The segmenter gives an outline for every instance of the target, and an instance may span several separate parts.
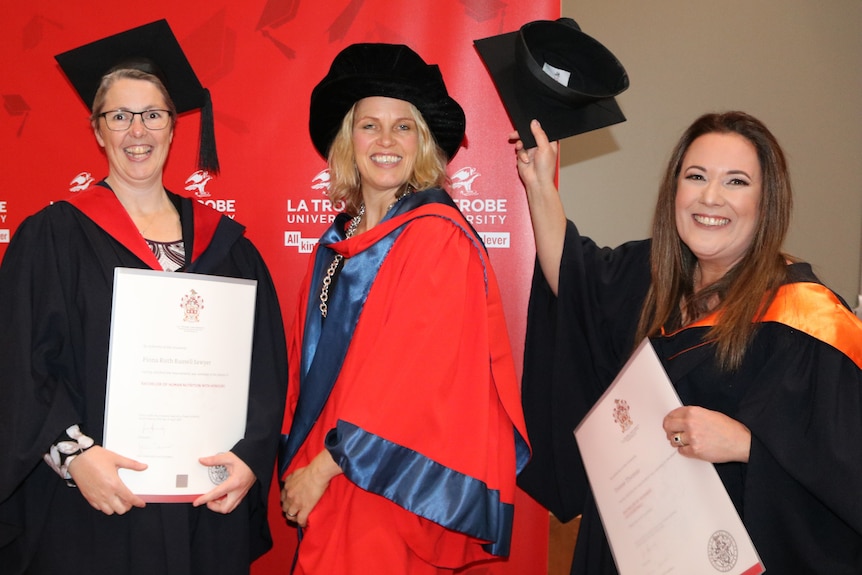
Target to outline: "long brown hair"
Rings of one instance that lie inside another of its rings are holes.
[[[740,366],[757,321],[762,315],[787,277],[786,256],[781,250],[790,222],[792,207],[792,192],[785,156],[776,139],[761,121],[743,112],[733,111],[702,115],[687,129],[672,152],[661,184],[653,221],[651,256],[651,284],[641,312],[636,341],[660,334],[664,327],[680,327],[681,316],[693,322],[713,311],[719,312],[718,319],[707,335],[707,339],[716,342],[718,364],[725,370],[735,370]],[[743,258],[719,280],[694,294],[694,281],[697,259],[682,241],[677,230],[675,216],[675,199],[683,159],[691,144],[699,137],[711,133],[735,133],[747,139],[756,149],[763,177],[757,228],[751,244]],[[714,310],[708,306],[717,299],[719,303]]]
[[[356,105],[355,102],[344,118],[338,132],[329,148],[328,161],[330,172],[330,182],[328,196],[334,206],[342,200],[345,204],[345,211],[350,214],[356,214],[362,201],[360,176],[356,166],[352,136]],[[410,111],[415,122],[419,138],[419,145],[412,173],[408,184],[418,191],[434,187],[443,187],[447,180],[447,162],[445,154],[438,145],[426,122],[417,108],[410,103]]]

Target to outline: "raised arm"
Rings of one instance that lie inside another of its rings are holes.
[[[531,129],[537,144],[535,148],[525,149],[516,131],[509,138],[515,141],[518,173],[525,187],[535,239],[538,260],[543,273],[554,294],[558,291],[559,273],[566,228],[566,216],[554,181],[557,168],[558,142],[549,142],[544,131],[537,120],[532,120]]]

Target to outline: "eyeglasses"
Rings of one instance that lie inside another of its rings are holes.
[[[172,114],[169,110],[159,109],[152,109],[139,112],[135,112],[120,109],[101,113],[99,116],[104,118],[108,129],[112,131],[124,131],[130,128],[135,116],[139,115],[143,124],[147,129],[154,130],[160,130],[166,128],[170,122]]]

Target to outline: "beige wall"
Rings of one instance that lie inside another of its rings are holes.
[[[587,235],[608,246],[647,236],[660,173],[681,131],[702,112],[739,109],[757,116],[769,126],[789,156],[795,195],[794,219],[785,250],[814,264],[816,273],[855,307],[860,289],[862,245],[862,0],[562,0],[562,15],[574,18],[584,30],[612,50],[627,69],[632,86],[617,99],[629,121],[605,130],[564,140],[562,148],[560,185],[567,213]]]

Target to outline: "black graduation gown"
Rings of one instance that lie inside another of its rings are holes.
[[[57,202],[24,221],[13,238],[0,268],[0,486],[0,574],[27,573],[137,574],[248,573],[250,562],[272,546],[266,515],[268,490],[272,474],[285,401],[287,373],[286,348],[281,314],[272,280],[259,253],[244,235],[244,227],[193,200],[169,194],[180,214],[188,264],[184,271],[258,280],[246,435],[232,450],[256,473],[257,481],[238,508],[226,516],[186,504],[149,504],[143,509],[134,508],[122,516],[107,516],[91,508],[76,488],[70,488],[41,458],[68,425],[77,424],[100,445],[102,439],[114,267],[155,268],[159,265],[111,190],[97,185],[81,195],[78,203]]]
[[[708,327],[693,327],[651,341],[684,404],[718,410],[746,424],[752,432],[750,462],[717,464],[716,468],[769,574],[821,573],[830,575],[862,573],[862,356],[862,327],[836,297],[834,309],[820,309],[805,319],[828,327],[839,324],[849,327],[829,343],[799,328],[775,320],[761,323],[740,369],[733,374],[721,373],[715,366],[713,345],[700,345]],[[583,514],[571,573],[597,575],[617,572],[586,477],[572,432],[634,351],[636,325],[649,282],[649,241],[627,243],[615,249],[597,247],[569,221],[560,273],[559,296],[555,298],[537,266],[534,275],[529,309],[522,394],[533,458],[519,478],[519,485],[564,522]],[[825,291],[806,263],[789,266],[794,282],[811,282],[815,290]]]

